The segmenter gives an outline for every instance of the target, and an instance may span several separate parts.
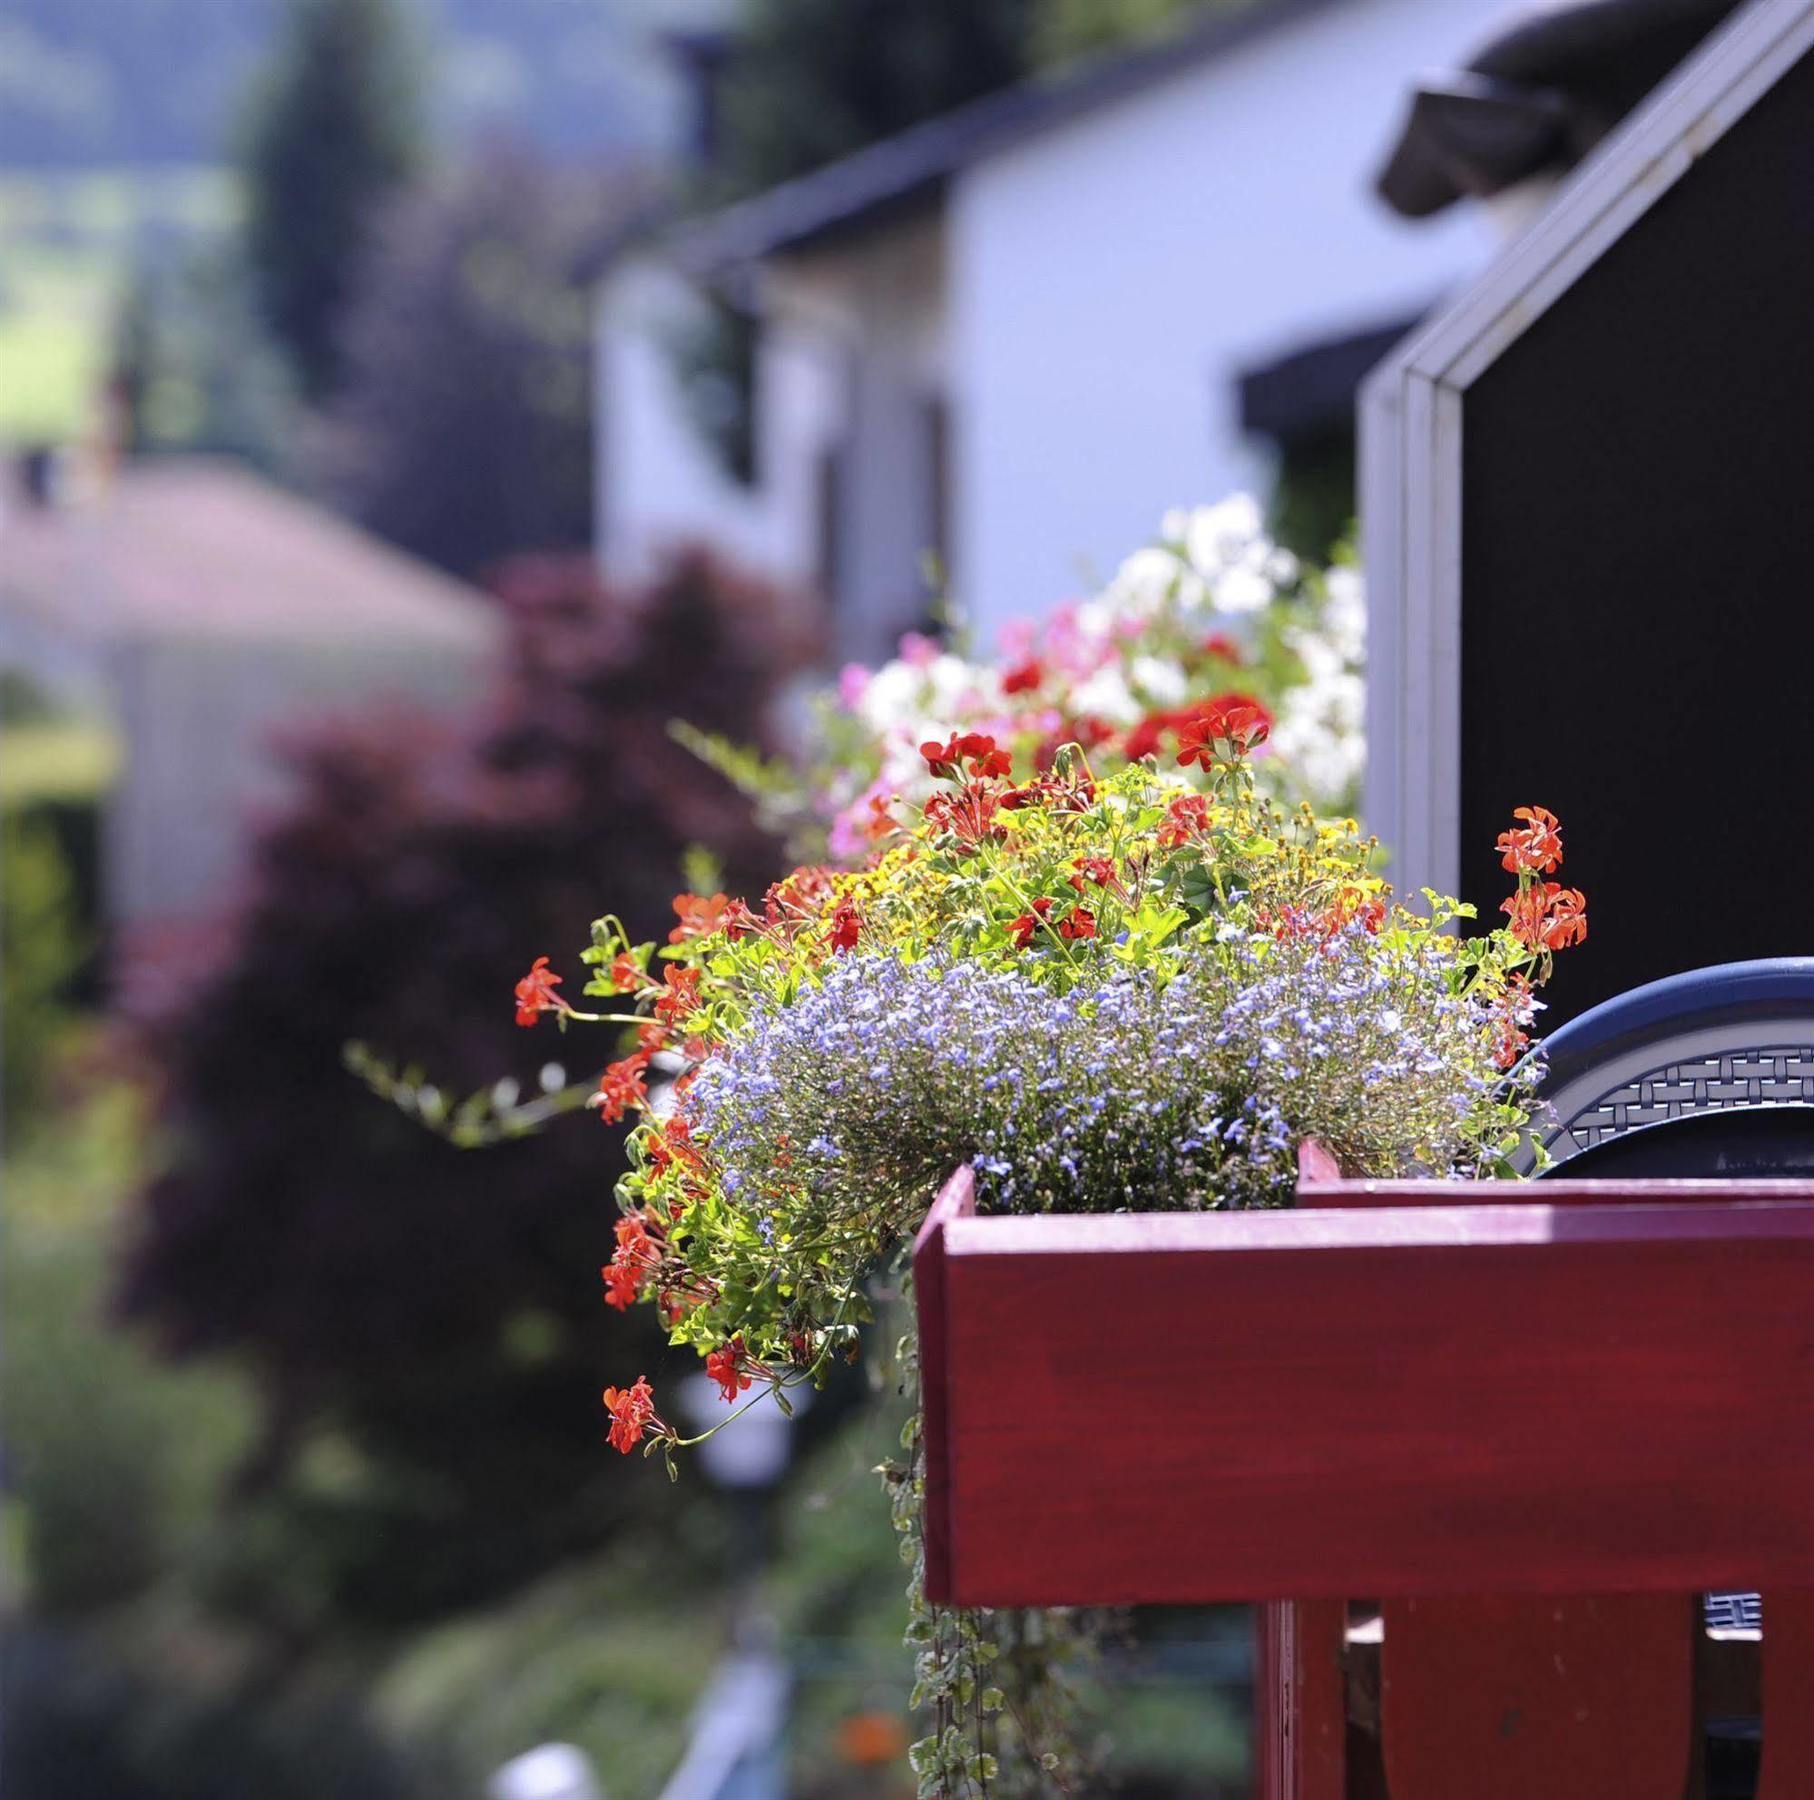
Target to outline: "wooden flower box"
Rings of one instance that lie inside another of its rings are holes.
[[[1261,1793],[1310,1800],[1369,1792],[1416,1796],[1701,1794],[1689,1769],[1707,1683],[1698,1594],[1710,1588],[1764,1591],[1766,1796],[1814,1795],[1814,1745],[1805,1698],[1813,1662],[1814,1591],[1814,1183],[1803,1181],[1306,1182],[1293,1212],[978,1218],[967,1172],[941,1193],[915,1248],[926,1436],[927,1586],[933,1600],[959,1605],[1274,1602],[1263,1639]],[[1341,1770],[1365,1705],[1384,1706],[1385,1788],[1356,1787]],[[1382,1630],[1356,1634],[1366,1597],[1385,1596]],[[1795,1706],[1768,1707],[1772,1673]],[[1354,1691],[1366,1664],[1372,1701]]]

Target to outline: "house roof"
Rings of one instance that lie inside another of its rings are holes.
[[[481,653],[498,638],[497,611],[479,591],[230,461],[182,457],[127,464],[95,495],[44,505],[9,497],[0,514],[0,610],[47,633],[90,641],[182,637],[345,645],[350,652],[380,642]]]
[[[1814,53],[1814,0],[1753,0],[1737,9],[1592,152],[1537,217],[1470,286],[1426,319],[1365,381],[1362,392],[1362,519],[1366,543],[1371,633],[1366,814],[1370,828],[1392,845],[1402,887],[1461,893],[1459,760],[1427,749],[1459,741],[1462,508],[1469,391],[1693,171],[1717,153],[1721,141]],[[1689,356],[1696,347],[1690,335],[1677,333],[1670,355]],[[1771,241],[1735,216],[1732,231],[1756,241]]]
[[[1536,174],[1573,167],[1735,7],[1733,0],[1554,0],[1515,16],[1477,49],[1459,72],[1427,78],[1416,87],[1398,139],[1378,177],[1377,188],[1386,203],[1405,217],[1426,217],[1469,195],[1483,198]]]
[[[1348,0],[1245,0],[1153,42],[988,95],[675,231],[667,246],[682,268],[702,278],[878,222],[937,201],[950,177],[985,158],[1152,86],[1191,66],[1222,56]]]
[[[1352,430],[1356,394],[1365,376],[1416,326],[1427,309],[1301,344],[1274,360],[1242,370],[1238,380],[1241,425],[1245,431],[1259,433],[1285,446],[1311,440],[1326,432]]]

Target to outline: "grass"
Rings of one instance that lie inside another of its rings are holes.
[[[45,802],[90,803],[99,801],[115,782],[121,769],[122,747],[116,734],[99,722],[73,721],[25,724],[0,728],[0,813]]]
[[[121,169],[62,174],[0,173],[0,440],[22,443],[66,441],[89,430],[106,369],[115,319],[135,258],[157,247],[192,242],[227,231],[238,217],[238,187],[228,170],[204,167],[145,171]]]

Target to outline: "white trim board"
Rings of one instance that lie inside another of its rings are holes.
[[[1392,853],[1392,874],[1402,894],[1429,887],[1449,895],[1459,891],[1461,534],[1463,398],[1468,388],[1814,46],[1814,0],[1753,0],[1730,17],[1575,170],[1540,215],[1465,292],[1425,323],[1369,376],[1362,390],[1360,433],[1362,542],[1369,602],[1367,823]]]

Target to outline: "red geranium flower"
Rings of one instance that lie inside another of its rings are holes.
[[[1073,867],[1075,872],[1069,877],[1069,884],[1079,893],[1083,893],[1086,880],[1100,887],[1111,887],[1119,889],[1120,885],[1114,863],[1110,858],[1099,856],[1083,856],[1074,859]]]
[[[1192,794],[1180,797],[1170,803],[1157,831],[1157,839],[1162,848],[1177,848],[1208,828],[1208,801],[1204,795]]]
[[[525,1027],[533,1026],[543,1011],[567,1011],[566,1004],[554,991],[562,982],[563,978],[549,969],[549,957],[543,956],[537,958],[528,973],[515,984],[516,1024]]]
[[[643,1074],[651,1060],[646,1053],[639,1052],[608,1066],[601,1076],[598,1091],[593,1101],[598,1107],[601,1120],[609,1125],[622,1121],[627,1108],[644,1106],[649,1096]]]
[[[960,850],[967,851],[985,842],[1002,840],[1007,835],[1004,827],[994,821],[1003,798],[980,782],[963,785],[955,791],[935,794],[925,803],[924,816],[930,823],[953,834],[959,841]]]
[[[1227,694],[1205,704],[1180,726],[1178,761],[1185,766],[1198,761],[1206,768],[1219,759],[1214,745],[1226,742],[1233,757],[1239,757],[1263,742],[1269,734],[1272,720],[1266,708],[1248,695]]]
[[[658,1176],[672,1166],[695,1172],[702,1166],[700,1154],[691,1143],[689,1126],[685,1117],[675,1114],[664,1121],[659,1132],[650,1136],[646,1141],[651,1167]]]
[[[1093,939],[1097,933],[1097,922],[1094,914],[1087,908],[1077,907],[1058,924],[1057,929],[1059,936],[1068,940]]]
[[[741,901],[730,901],[723,892],[707,897],[689,893],[675,896],[672,904],[680,922],[670,931],[668,942],[678,944],[723,930],[734,940],[747,926],[748,910]]]
[[[621,1312],[627,1312],[637,1299],[645,1271],[629,1262],[621,1262],[615,1259],[601,1270],[606,1289],[605,1298],[606,1304]]]
[[[1499,834],[1495,847],[1503,852],[1502,867],[1509,872],[1552,873],[1562,862],[1563,850],[1559,822],[1554,814],[1544,807],[1519,807],[1514,810],[1514,818],[1527,822],[1525,829],[1511,829]]]
[[[953,733],[944,745],[929,741],[921,745],[921,752],[934,776],[957,779],[966,765],[972,776],[980,779],[1008,775],[1011,769],[1011,758],[1008,752],[999,748],[995,739],[988,734],[974,733]]]
[[[765,896],[765,911],[770,922],[792,930],[820,914],[823,904],[832,892],[832,872],[823,866],[804,865],[770,886]]]
[[[847,897],[840,900],[834,912],[830,937],[831,944],[835,952],[844,953],[857,947],[861,925],[860,916],[853,902]]]
[[[639,1444],[650,1424],[659,1425],[654,1409],[652,1391],[645,1377],[640,1376],[627,1391],[607,1386],[602,1397],[612,1420],[608,1433],[608,1442],[622,1453],[627,1454]]]
[[[644,985],[650,985],[650,979],[634,957],[626,953],[621,953],[612,960],[607,972],[607,978],[615,991],[621,994],[637,993]]]
[[[677,1023],[697,1009],[700,1003],[699,992],[700,972],[697,968],[669,965],[664,972],[664,990],[654,1004],[655,1016],[669,1023]]]
[[[1586,941],[1585,897],[1579,889],[1564,889],[1554,882],[1534,882],[1503,902],[1501,910],[1508,915],[1512,935],[1532,949],[1555,951]]]
[[[1009,923],[1008,929],[1016,948],[1024,949],[1038,930],[1053,905],[1052,899],[1041,897],[1031,901],[1032,910],[1017,917]]]
[[[896,822],[889,810],[889,802],[880,795],[873,795],[868,802],[869,817],[863,824],[864,833],[869,839],[874,840],[887,836],[896,829]]]
[[[1241,648],[1228,634],[1214,633],[1205,639],[1201,649],[1205,655],[1214,657],[1236,667],[1243,666],[1245,659]]]
[[[1030,658],[1005,672],[1002,683],[1004,694],[1013,695],[1038,689],[1043,679],[1043,668],[1037,659]]]
[[[709,1354],[705,1360],[706,1374],[720,1386],[722,1398],[727,1403],[733,1402],[740,1392],[750,1389],[752,1382],[751,1377],[744,1366],[746,1357],[742,1336],[737,1335],[719,1349]]]

